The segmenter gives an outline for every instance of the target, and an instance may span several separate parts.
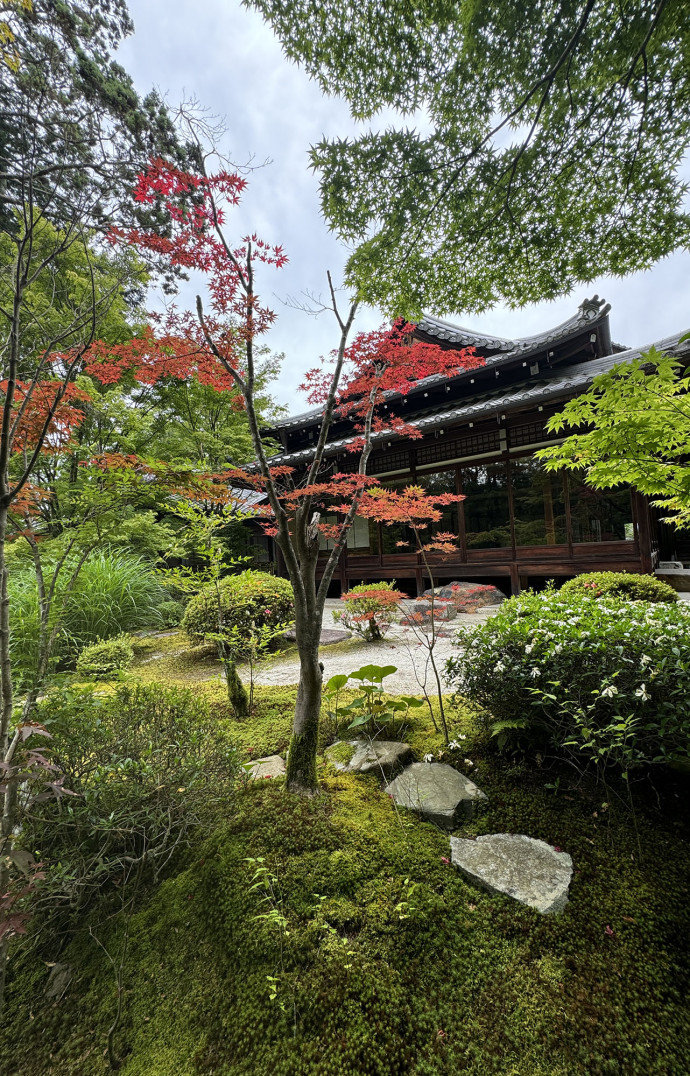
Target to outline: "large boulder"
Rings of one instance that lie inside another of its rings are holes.
[[[524,835],[495,834],[478,837],[475,841],[451,837],[451,861],[468,879],[492,893],[505,894],[543,914],[562,912],[565,906],[573,869],[570,855],[542,841]]]
[[[495,585],[481,584],[471,581],[456,581],[446,585],[424,591],[423,597],[428,600],[433,593],[436,598],[449,600],[457,612],[475,611],[486,606],[500,604],[506,600],[505,595]]]
[[[454,829],[461,820],[471,816],[477,804],[486,800],[485,794],[469,779],[447,764],[431,763],[413,763],[385,788],[385,792],[391,796],[395,803],[416,812],[424,819],[446,829]]]
[[[397,741],[358,739],[350,741],[338,741],[326,749],[325,756],[334,767],[342,772],[355,773],[366,773],[375,771],[388,778],[395,772],[413,760],[413,752],[408,744]]]

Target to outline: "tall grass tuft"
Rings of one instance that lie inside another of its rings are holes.
[[[54,663],[69,663],[83,647],[99,639],[107,639],[122,633],[162,624],[159,607],[168,596],[156,578],[150,564],[144,559],[128,553],[105,550],[90,555],[83,565],[75,587],[67,598],[64,611],[60,616],[60,630],[55,648]],[[23,568],[11,574],[9,583],[11,644],[13,667],[20,683],[36,667],[39,639],[39,602],[35,576],[32,570]],[[71,573],[68,566],[62,571],[55,600],[55,609],[60,608]],[[45,564],[46,580],[52,576],[52,565]]]

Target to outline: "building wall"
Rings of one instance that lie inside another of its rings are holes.
[[[626,489],[594,491],[569,473],[547,473],[534,456],[535,449],[554,439],[543,429],[548,413],[540,411],[497,417],[476,427],[455,427],[425,440],[393,443],[372,456],[370,471],[390,486],[418,484],[434,492],[456,492],[465,495],[465,501],[445,509],[442,521],[430,529],[457,534],[458,555],[428,557],[435,579],[491,579],[511,593],[549,578],[566,577],[592,570],[652,571],[655,552],[651,536],[649,507],[645,499]],[[349,537],[347,548],[340,561],[339,581],[342,589],[361,581],[394,578],[420,591],[430,584],[424,561],[414,552],[414,540],[409,530],[398,525],[386,526],[359,520]]]

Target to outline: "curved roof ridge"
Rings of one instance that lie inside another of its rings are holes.
[[[417,324],[418,329],[428,335],[434,336],[441,340],[463,346],[483,347],[501,352],[501,358],[527,350],[533,350],[536,345],[548,344],[586,324],[593,323],[607,316],[612,306],[595,294],[591,299],[585,298],[574,315],[552,328],[532,335],[511,339],[506,339],[474,331],[446,320],[425,314]]]

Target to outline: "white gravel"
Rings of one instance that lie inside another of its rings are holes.
[[[425,685],[435,691],[435,681],[427,648],[420,639],[420,630],[393,625],[387,636],[377,643],[368,643],[355,636],[345,641],[324,646],[320,649],[320,658],[324,665],[324,681],[336,674],[349,673],[366,664],[395,665],[397,671],[383,682],[388,693],[407,694],[419,694]],[[458,651],[454,636],[457,630],[481,623],[498,610],[499,606],[492,606],[473,614],[459,614],[455,620],[441,623],[440,628],[452,632],[451,637],[438,637],[434,649],[434,656],[440,675],[448,657]],[[291,685],[298,683],[299,663],[296,655],[285,658],[274,657],[257,669],[255,683],[265,685]],[[332,630],[340,627],[333,619],[332,612],[345,607],[339,599],[328,599],[324,613],[323,628]]]

